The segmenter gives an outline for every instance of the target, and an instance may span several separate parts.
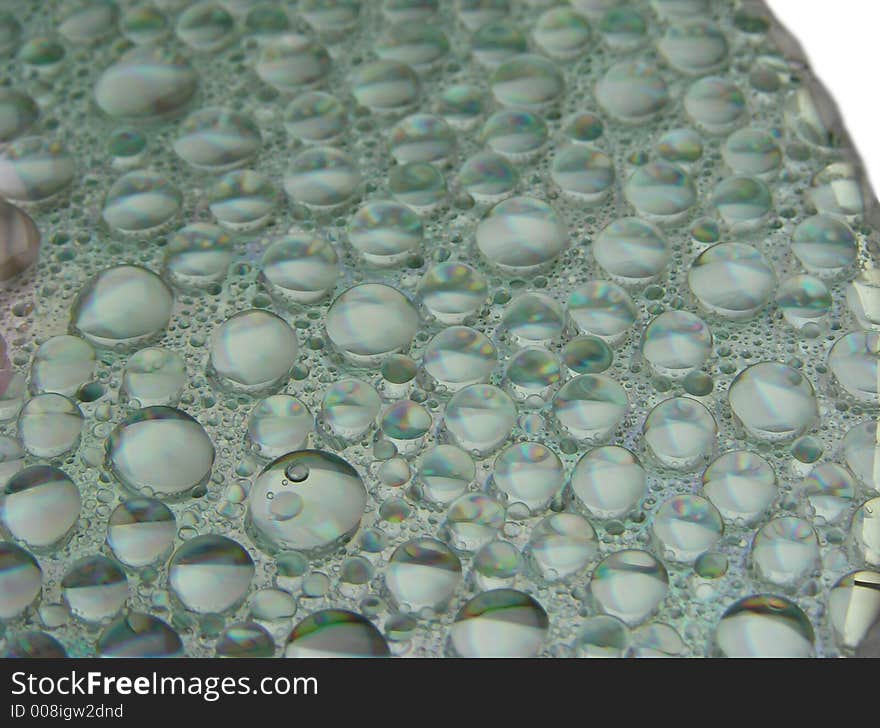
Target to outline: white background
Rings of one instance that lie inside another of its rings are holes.
[[[880,182],[880,0],[766,0],[769,7],[800,43],[810,61],[814,72],[826,86],[837,103],[856,148],[861,155],[875,190]]]

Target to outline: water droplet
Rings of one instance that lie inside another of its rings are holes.
[[[749,434],[756,439],[773,441],[792,439],[806,432],[813,424],[817,416],[817,405],[812,385],[800,372],[786,365],[775,362],[763,362],[747,368],[736,377],[730,386],[728,398],[732,411]]]
[[[107,542],[117,559],[131,568],[142,568],[158,561],[170,552],[177,530],[174,514],[166,505],[157,500],[139,497],[125,501],[116,507],[108,519]]]
[[[520,658],[537,656],[543,647],[549,627],[548,617],[544,609],[533,597],[513,589],[497,589],[479,594],[466,603],[458,614],[450,632],[450,643],[455,655],[462,657],[493,657]]]
[[[642,623],[657,610],[667,594],[669,578],[663,564],[646,551],[629,549],[616,552],[605,558],[595,569],[592,576],[590,586],[593,597],[601,610],[605,613],[618,618],[630,626]]]
[[[181,638],[167,623],[156,617],[138,612],[131,612],[116,619],[101,634],[96,645],[97,653],[103,657],[124,657],[133,658],[156,657],[177,657],[183,654],[183,644]]]
[[[215,329],[211,342],[210,365],[223,385],[233,389],[254,392],[273,388],[287,377],[297,360],[299,349],[296,333],[281,317],[257,308],[236,313]]]
[[[94,93],[97,104],[109,116],[120,119],[146,119],[173,114],[181,110],[195,94],[199,81],[198,75],[184,57],[159,48],[150,46],[135,48],[129,51],[103,73],[96,83]]]
[[[406,542],[397,547],[391,557],[385,573],[385,584],[397,605],[405,611],[434,614],[444,610],[462,579],[462,568],[458,557],[442,542],[432,538],[421,537]]]
[[[61,585],[64,599],[74,615],[88,622],[99,622],[115,616],[127,601],[129,591],[127,579],[123,568],[113,560],[101,555],[94,555],[77,560],[67,570],[62,580]]]
[[[721,515],[710,501],[700,496],[687,494],[675,496],[665,501],[654,515],[652,522],[652,533],[664,555],[673,561],[690,563],[714,546],[723,534],[723,525]]]
[[[717,655],[722,657],[743,658],[747,657],[796,658],[810,657],[813,653],[814,633],[808,618],[798,606],[784,597],[765,595],[758,595],[744,598],[731,605],[723,615],[715,630],[714,644]]]
[[[777,497],[777,483],[776,476],[770,464],[762,456],[745,451],[733,451],[720,456],[705,470],[702,479],[702,492],[713,504],[726,520],[751,524],[760,519]]]
[[[36,559],[26,550],[10,542],[0,541],[0,589],[0,618],[11,619],[25,611],[34,601],[40,593],[42,586],[42,571]]]
[[[697,400],[687,397],[673,397],[662,402],[653,408],[646,419],[643,429],[643,437],[652,455],[661,463],[667,467],[679,470],[691,470],[710,455],[715,446],[718,428],[715,419],[706,407]]]
[[[623,517],[631,511],[646,493],[647,487],[647,477],[645,471],[634,454],[627,449],[617,446],[604,446],[590,451],[581,457],[571,474],[570,485],[571,491],[575,498],[575,505],[586,510],[589,515],[603,519]]]
[[[598,235],[593,245],[593,254],[597,262],[613,281],[625,285],[642,285],[656,280],[664,271],[671,256],[671,252],[661,232],[655,226],[635,218],[623,218],[613,222]]]
[[[106,443],[108,462],[115,476],[125,486],[142,495],[169,498],[184,496],[207,480],[214,462],[215,452],[212,442],[200,424],[185,412],[170,407],[152,406],[132,412],[111,434]]]
[[[609,438],[623,419],[628,408],[628,400],[626,392],[622,386],[607,376],[587,374],[576,377],[565,384],[554,397],[552,405],[554,415],[565,431],[575,438],[582,441],[597,442]]]
[[[266,466],[254,482],[248,500],[249,518],[260,541],[272,549],[292,549],[306,551],[321,551],[336,547],[358,528],[368,498],[362,479],[356,470],[340,457],[328,452],[317,450],[301,450],[283,456]],[[286,493],[288,487],[298,502],[295,511],[284,512],[281,517],[273,511],[273,501]],[[309,475],[301,482],[288,485],[287,469],[298,464],[305,466]]]
[[[287,453],[304,448],[313,429],[313,418],[307,407],[295,397],[285,394],[280,394],[265,398],[255,405],[248,418],[246,437],[249,446],[260,458],[275,459]]]
[[[598,555],[599,545],[595,530],[586,519],[579,515],[568,513],[560,513],[547,516],[533,527],[528,547],[528,556],[543,580],[550,581],[572,577],[580,572]]]
[[[367,283],[354,286],[345,291],[336,298],[327,313],[325,323],[327,334],[334,347],[353,362],[363,365],[375,365],[383,356],[407,350],[418,327],[418,314],[410,301],[396,289],[384,284]],[[395,321],[395,327],[387,327],[387,321]]]
[[[688,274],[688,282],[691,290],[702,305],[711,313],[735,320],[753,317],[770,298],[776,286],[776,278],[772,267],[762,254],[750,245],[739,243],[721,243],[708,248],[695,259]]]
[[[222,536],[211,534],[192,538],[177,549],[169,563],[168,581],[170,587],[187,609],[202,613],[221,613],[241,602],[250,586],[255,570],[253,559],[241,545],[233,540]]]
[[[300,622],[289,635],[284,648],[284,656],[289,658],[308,657],[368,657],[388,657],[390,653],[387,643],[377,628],[364,616],[343,609],[324,609],[313,613]]]
[[[20,411],[18,419],[18,433],[24,447],[30,454],[43,458],[55,458],[77,448],[84,423],[84,417],[77,404],[63,395],[52,393],[38,394],[27,401]]]
[[[466,387],[457,392],[447,405],[444,417],[445,426],[453,440],[463,449],[485,455],[495,450],[507,439],[516,421],[516,408],[513,401],[504,391],[492,385],[484,384],[475,384]]]
[[[3,500],[2,521],[7,531],[15,538],[31,548],[44,549],[56,546],[70,534],[78,520],[82,504],[80,492],[75,483],[62,471],[51,466],[37,465],[21,470],[10,478],[3,489]]]

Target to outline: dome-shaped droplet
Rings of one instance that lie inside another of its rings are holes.
[[[655,226],[635,218],[623,218],[611,223],[597,237],[593,245],[593,253],[597,263],[604,269],[610,278],[623,285],[639,285],[651,282],[663,273],[671,256],[671,251],[661,232]]]
[[[844,392],[855,400],[876,406],[880,401],[880,334],[873,332],[854,332],[844,336],[835,343],[828,356],[828,365],[837,383]]]
[[[204,108],[190,115],[180,126],[178,135],[173,145],[175,153],[185,161],[197,169],[205,169],[213,171],[229,169],[243,164],[257,153],[262,140],[259,128],[251,118],[239,112],[218,108]]]
[[[684,98],[684,107],[689,117],[700,127],[709,133],[720,134],[728,132],[740,122],[746,109],[745,96],[739,87],[728,79],[721,77],[706,77],[693,83],[686,92]]]
[[[561,459],[550,449],[543,444],[526,442],[513,445],[507,448],[496,457],[493,467],[493,483],[496,490],[503,495],[508,505],[519,504],[523,505],[533,514],[537,514],[546,509],[550,502],[561,490],[564,484],[565,471]]]
[[[339,258],[333,246],[323,237],[303,234],[291,234],[274,242],[266,249],[261,262],[261,277],[271,292],[284,303],[301,304],[314,302],[325,296],[334,286],[339,274]]]
[[[753,316],[770,298],[776,286],[776,277],[772,267],[762,254],[752,246],[740,243],[721,243],[708,248],[695,259],[688,274],[688,282],[691,290],[702,305],[710,312],[731,319],[741,319]]]
[[[543,106],[557,99],[564,92],[564,79],[562,74],[553,62],[538,55],[522,54],[514,57],[500,65],[492,74],[489,80],[490,88],[497,102],[505,106],[532,108]]]
[[[131,356],[125,366],[120,391],[122,396],[139,407],[173,404],[178,401],[187,381],[185,363],[179,355],[172,351],[156,347],[142,349]]]
[[[0,619],[10,619],[16,617],[31,605],[40,593],[42,586],[42,571],[37,561],[29,552],[13,543],[0,540]]]
[[[857,490],[857,481],[847,469],[836,463],[821,463],[812,469],[800,485],[796,493],[805,499],[817,522],[835,523],[841,521],[848,514]]]
[[[284,657],[291,658],[339,657],[378,658],[390,656],[390,650],[385,639],[376,627],[364,616],[343,609],[325,609],[313,613],[298,624],[290,634],[284,648]]]
[[[361,186],[362,178],[356,162],[346,153],[332,147],[314,147],[305,150],[294,158],[284,176],[284,189],[292,201],[320,210],[333,208],[346,202],[353,197]]]
[[[638,62],[624,62],[611,67],[599,81],[596,86],[595,93],[597,101],[608,114],[622,121],[635,123],[643,121],[655,115],[669,102],[669,92],[666,83],[654,67]]]
[[[571,474],[570,487],[577,507],[584,509],[589,515],[603,519],[623,517],[635,507],[647,491],[647,474],[634,454],[628,450],[619,446],[609,445],[592,450],[580,458]]]
[[[182,204],[182,196],[179,190],[163,176],[155,172],[138,170],[128,173],[114,182],[108,191],[102,212],[102,217],[109,227],[120,232],[135,235],[144,235],[169,222],[179,211]]]
[[[425,372],[438,384],[450,391],[456,391],[466,386],[487,381],[497,362],[497,350],[489,339],[480,332],[465,326],[454,326],[442,330],[431,339],[424,351],[422,361]]]
[[[771,521],[761,528],[756,534],[751,547],[751,561],[758,577],[768,582],[785,587],[795,587],[803,583],[817,566],[820,554],[819,543],[816,533],[808,521],[792,516],[785,516]]]
[[[114,429],[106,443],[108,463],[113,473],[123,485],[144,496],[164,498],[183,496],[207,480],[214,462],[215,450],[210,438],[199,423],[185,412],[170,407],[154,406],[134,411]]]
[[[723,525],[720,513],[708,499],[695,495],[687,494],[672,497],[664,502],[654,515],[651,527],[653,535],[663,555],[672,561],[690,563],[714,546],[723,534]]]
[[[117,559],[126,565],[136,569],[155,563],[170,552],[177,530],[174,514],[164,503],[150,498],[136,497],[123,502],[114,509],[110,516],[107,531],[107,542]]]
[[[35,123],[39,116],[39,108],[34,100],[28,94],[15,89],[5,88],[0,91],[0,141],[7,142],[20,135]]]
[[[770,464],[762,456],[746,451],[731,451],[717,458],[705,471],[702,478],[702,492],[713,504],[726,520],[750,524],[761,518],[777,497],[777,483],[776,476]]]
[[[201,289],[220,283],[225,279],[230,265],[234,259],[234,251],[231,238],[223,229],[213,225],[202,223],[194,223],[181,229],[169,238],[165,256],[165,268],[168,276],[175,285],[183,289]]]
[[[72,450],[78,445],[84,424],[84,416],[78,405],[73,401],[62,395],[54,393],[38,394],[26,402],[18,415],[18,433],[24,447],[30,454],[43,458],[54,458]]]
[[[492,385],[486,384],[475,384],[463,388],[453,396],[446,408],[444,422],[447,430],[457,445],[468,451],[485,455],[495,450],[506,440],[514,426],[516,418],[516,408],[514,403],[504,391]]]
[[[287,453],[305,448],[309,435],[313,429],[313,416],[305,405],[295,397],[285,394],[269,396],[257,403],[248,416],[246,440],[251,450],[260,457],[268,459],[275,459]]]
[[[518,161],[528,159],[541,150],[546,142],[548,135],[547,125],[541,117],[535,113],[522,110],[504,109],[493,114],[487,119],[481,130],[480,137],[492,151],[514,161]]]
[[[503,201],[494,206],[478,224],[475,234],[476,242],[480,252],[490,264],[508,274],[529,274],[552,262],[568,246],[568,233],[562,221],[552,207],[541,201],[525,197],[515,197]]]
[[[431,502],[440,505],[446,505],[463,494],[476,475],[476,467],[470,455],[457,446],[440,444],[423,453],[418,465],[418,474],[425,498]]]
[[[841,447],[842,454],[846,465],[861,481],[869,490],[880,492],[880,430],[875,420],[869,420],[851,428],[843,439]]]
[[[714,417],[702,403],[689,397],[673,397],[662,402],[653,408],[647,418],[643,427],[643,437],[651,453],[661,464],[674,469],[688,470],[693,468],[707,457],[714,450],[718,429]]]
[[[417,75],[408,65],[388,60],[378,60],[358,67],[351,80],[351,90],[356,101],[363,106],[378,112],[389,112],[407,107],[415,102],[420,92],[420,83]]]
[[[57,468],[44,465],[36,465],[21,470],[8,480],[2,492],[2,522],[7,532],[30,548],[43,549],[55,546],[71,532],[79,518],[82,502],[79,489],[66,473]]]
[[[122,119],[145,119],[172,114],[184,107],[195,94],[198,84],[198,75],[185,58],[154,47],[143,47],[130,50],[100,76],[95,86],[95,99],[99,107],[111,117]]]
[[[88,343],[77,337],[68,335],[53,337],[41,344],[35,353],[31,366],[30,390],[35,393],[53,392],[70,397],[74,395],[80,387],[92,378],[96,365],[96,358],[94,350]]]
[[[235,24],[235,18],[220,4],[206,0],[202,2],[198,2],[185,9],[178,17],[175,29],[176,34],[181,41],[195,51],[200,52],[214,52],[226,46],[234,38]]]
[[[15,139],[0,149],[0,195],[13,202],[32,203],[43,201],[60,193],[73,182],[75,171],[75,164],[72,157],[60,142],[41,137],[33,136]]]
[[[531,292],[518,295],[505,306],[502,325],[518,344],[548,344],[562,334],[565,322],[564,310],[557,300],[545,294]]]
[[[809,324],[817,325],[830,311],[832,304],[832,296],[827,286],[820,279],[807,275],[795,275],[781,282],[776,293],[776,303],[786,321],[796,329],[803,329]]]
[[[353,467],[336,455],[318,450],[302,450],[285,455],[266,466],[254,482],[248,498],[249,519],[259,539],[272,549],[290,549],[306,551],[317,551],[336,547],[358,528],[367,500],[367,494],[361,477]]]
[[[256,622],[241,622],[228,626],[217,641],[215,652],[216,657],[231,658],[264,658],[273,657],[275,653],[275,643],[271,635],[266,628]]]
[[[450,646],[455,656],[472,658],[489,657],[523,658],[537,656],[542,649],[549,629],[549,621],[546,611],[533,597],[513,589],[497,589],[476,595],[461,609],[450,631]]]
[[[342,354],[353,361],[365,365],[375,364],[384,356],[408,349],[418,327],[418,314],[410,301],[396,289],[384,284],[366,283],[350,288],[337,297],[326,314],[325,324],[328,337],[335,348]],[[386,324],[390,321],[396,322],[392,328]]]
[[[728,608],[717,625],[714,638],[715,651],[718,656],[736,658],[756,657],[773,658],[803,658],[813,656],[814,631],[807,616],[795,603],[783,597],[768,595],[758,595],[741,599]]]
[[[170,288],[155,274],[144,268],[128,265],[123,265],[102,270],[81,290],[72,310],[71,318],[74,329],[94,345],[100,347],[135,346],[162,333],[170,320],[173,298]]]
[[[666,569],[660,561],[646,551],[629,549],[615,552],[604,559],[594,570],[590,584],[592,595],[600,609],[605,613],[620,619],[630,626],[637,625],[644,621],[656,611],[666,596],[669,586],[669,581]]]
[[[707,72],[718,66],[725,60],[728,50],[728,43],[721,29],[713,23],[702,21],[693,21],[687,23],[671,25],[663,38],[659,41],[658,46],[661,53],[674,68],[685,73],[697,75]]]
[[[880,620],[880,574],[874,571],[862,570],[845,575],[834,585],[828,596],[828,616],[837,641],[843,647],[856,651],[856,655],[860,656],[859,648],[864,644],[870,649],[867,644],[877,632],[877,625]],[[871,656],[867,650],[865,656]]]
[[[818,414],[813,387],[807,378],[798,371],[784,364],[773,362],[764,362],[749,367],[741,372],[731,384],[728,394],[728,399],[733,412],[751,437],[762,440],[783,440],[792,439],[802,434],[811,427]]]
[[[422,241],[423,225],[417,214],[407,206],[397,202],[384,200],[370,200],[352,216],[348,229],[348,239],[354,249],[361,254],[366,262],[377,266],[388,267],[397,265],[410,256],[416,254]]]
[[[427,114],[416,114],[407,117],[399,122],[390,130],[389,143],[391,154],[399,164],[418,162],[443,162],[454,152],[456,143],[455,133],[445,120],[438,116]]]
[[[175,596],[190,610],[202,613],[221,613],[241,602],[249,588],[255,572],[254,562],[249,553],[237,542],[227,537],[211,534],[192,538],[178,548],[169,562],[168,583]]]
[[[101,555],[94,555],[77,560],[66,571],[61,583],[63,597],[74,615],[88,622],[98,622],[116,615],[123,606],[129,595],[127,578],[122,567],[113,560]]]
[[[299,349],[296,333],[283,319],[272,313],[257,309],[252,309],[235,314],[215,329],[211,342],[210,364],[222,384],[230,388],[253,392],[273,388],[288,375],[297,360]]]
[[[496,538],[505,521],[505,513],[501,504],[493,498],[484,494],[475,492],[462,495],[451,504],[446,514],[445,527],[449,537],[448,541],[456,549],[462,551],[475,551]]]
[[[553,581],[567,578],[579,573],[583,569],[599,554],[599,543],[596,533],[591,524],[581,515],[570,513],[556,513],[546,517],[533,527],[527,549],[529,559],[542,579],[548,581]]]
[[[624,196],[639,214],[664,223],[676,221],[697,203],[697,189],[692,177],[687,172],[675,165],[664,162],[655,162],[636,169],[624,185]]]
[[[221,225],[233,230],[248,230],[260,227],[265,224],[278,203],[279,193],[274,184],[262,175],[251,170],[233,170],[220,178],[208,189],[208,206],[211,213]]]
[[[385,572],[385,585],[398,607],[405,611],[420,613],[437,613],[445,608],[462,579],[462,568],[458,557],[442,542],[432,538],[420,537],[406,542],[397,547],[391,556]]]
[[[466,191],[477,200],[484,201],[492,201],[511,193],[516,187],[519,180],[519,174],[513,164],[502,156],[493,152],[484,151],[476,154],[465,161],[459,172],[458,182],[462,189]]]
[[[325,48],[313,40],[305,36],[296,34],[286,34],[272,40],[264,46],[255,65],[256,73],[262,81],[283,92],[288,92],[317,83],[323,79],[331,70],[331,59]]]
[[[183,652],[183,642],[177,632],[161,619],[141,612],[130,612],[116,619],[102,632],[96,644],[97,654],[102,657],[154,658],[180,657]]]
[[[638,317],[638,310],[630,296],[620,286],[607,281],[593,280],[574,290],[569,297],[567,304],[568,315],[579,332],[594,335],[613,345],[620,343]]]
[[[560,148],[556,153],[550,168],[550,175],[554,183],[564,192],[575,198],[583,204],[596,205],[605,198],[612,188],[615,180],[615,172],[612,159],[605,153],[584,145],[572,144]]]
[[[681,378],[702,365],[710,355],[712,347],[712,334],[707,324],[697,316],[685,311],[670,311],[660,315],[651,322],[645,331],[642,342],[642,351],[645,358],[658,374],[674,378]]]
[[[628,407],[628,398],[626,392],[622,386],[607,376],[587,374],[576,377],[565,384],[557,393],[552,402],[553,414],[566,433],[578,440],[593,442],[607,439],[622,421]]]
[[[353,440],[363,435],[375,422],[381,406],[381,400],[378,393],[370,384],[354,379],[344,379],[329,386],[323,397],[321,409],[321,420],[331,433],[347,440]]]
[[[460,323],[470,316],[478,312],[488,298],[488,288],[485,278],[477,271],[468,265],[458,262],[445,262],[432,267],[426,272],[419,285],[418,291],[420,299],[429,312],[440,321],[447,324]]]
[[[42,235],[33,220],[27,213],[15,206],[0,199],[0,282],[6,281],[13,278],[29,268],[37,259]]]

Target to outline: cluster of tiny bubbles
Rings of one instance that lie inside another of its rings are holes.
[[[858,160],[803,62],[778,45],[775,21],[754,3],[731,0],[572,0],[568,3],[456,0],[140,2],[109,0],[52,7],[26,0],[0,14],[0,348],[0,656],[423,657],[877,656],[880,642],[880,238]]]

